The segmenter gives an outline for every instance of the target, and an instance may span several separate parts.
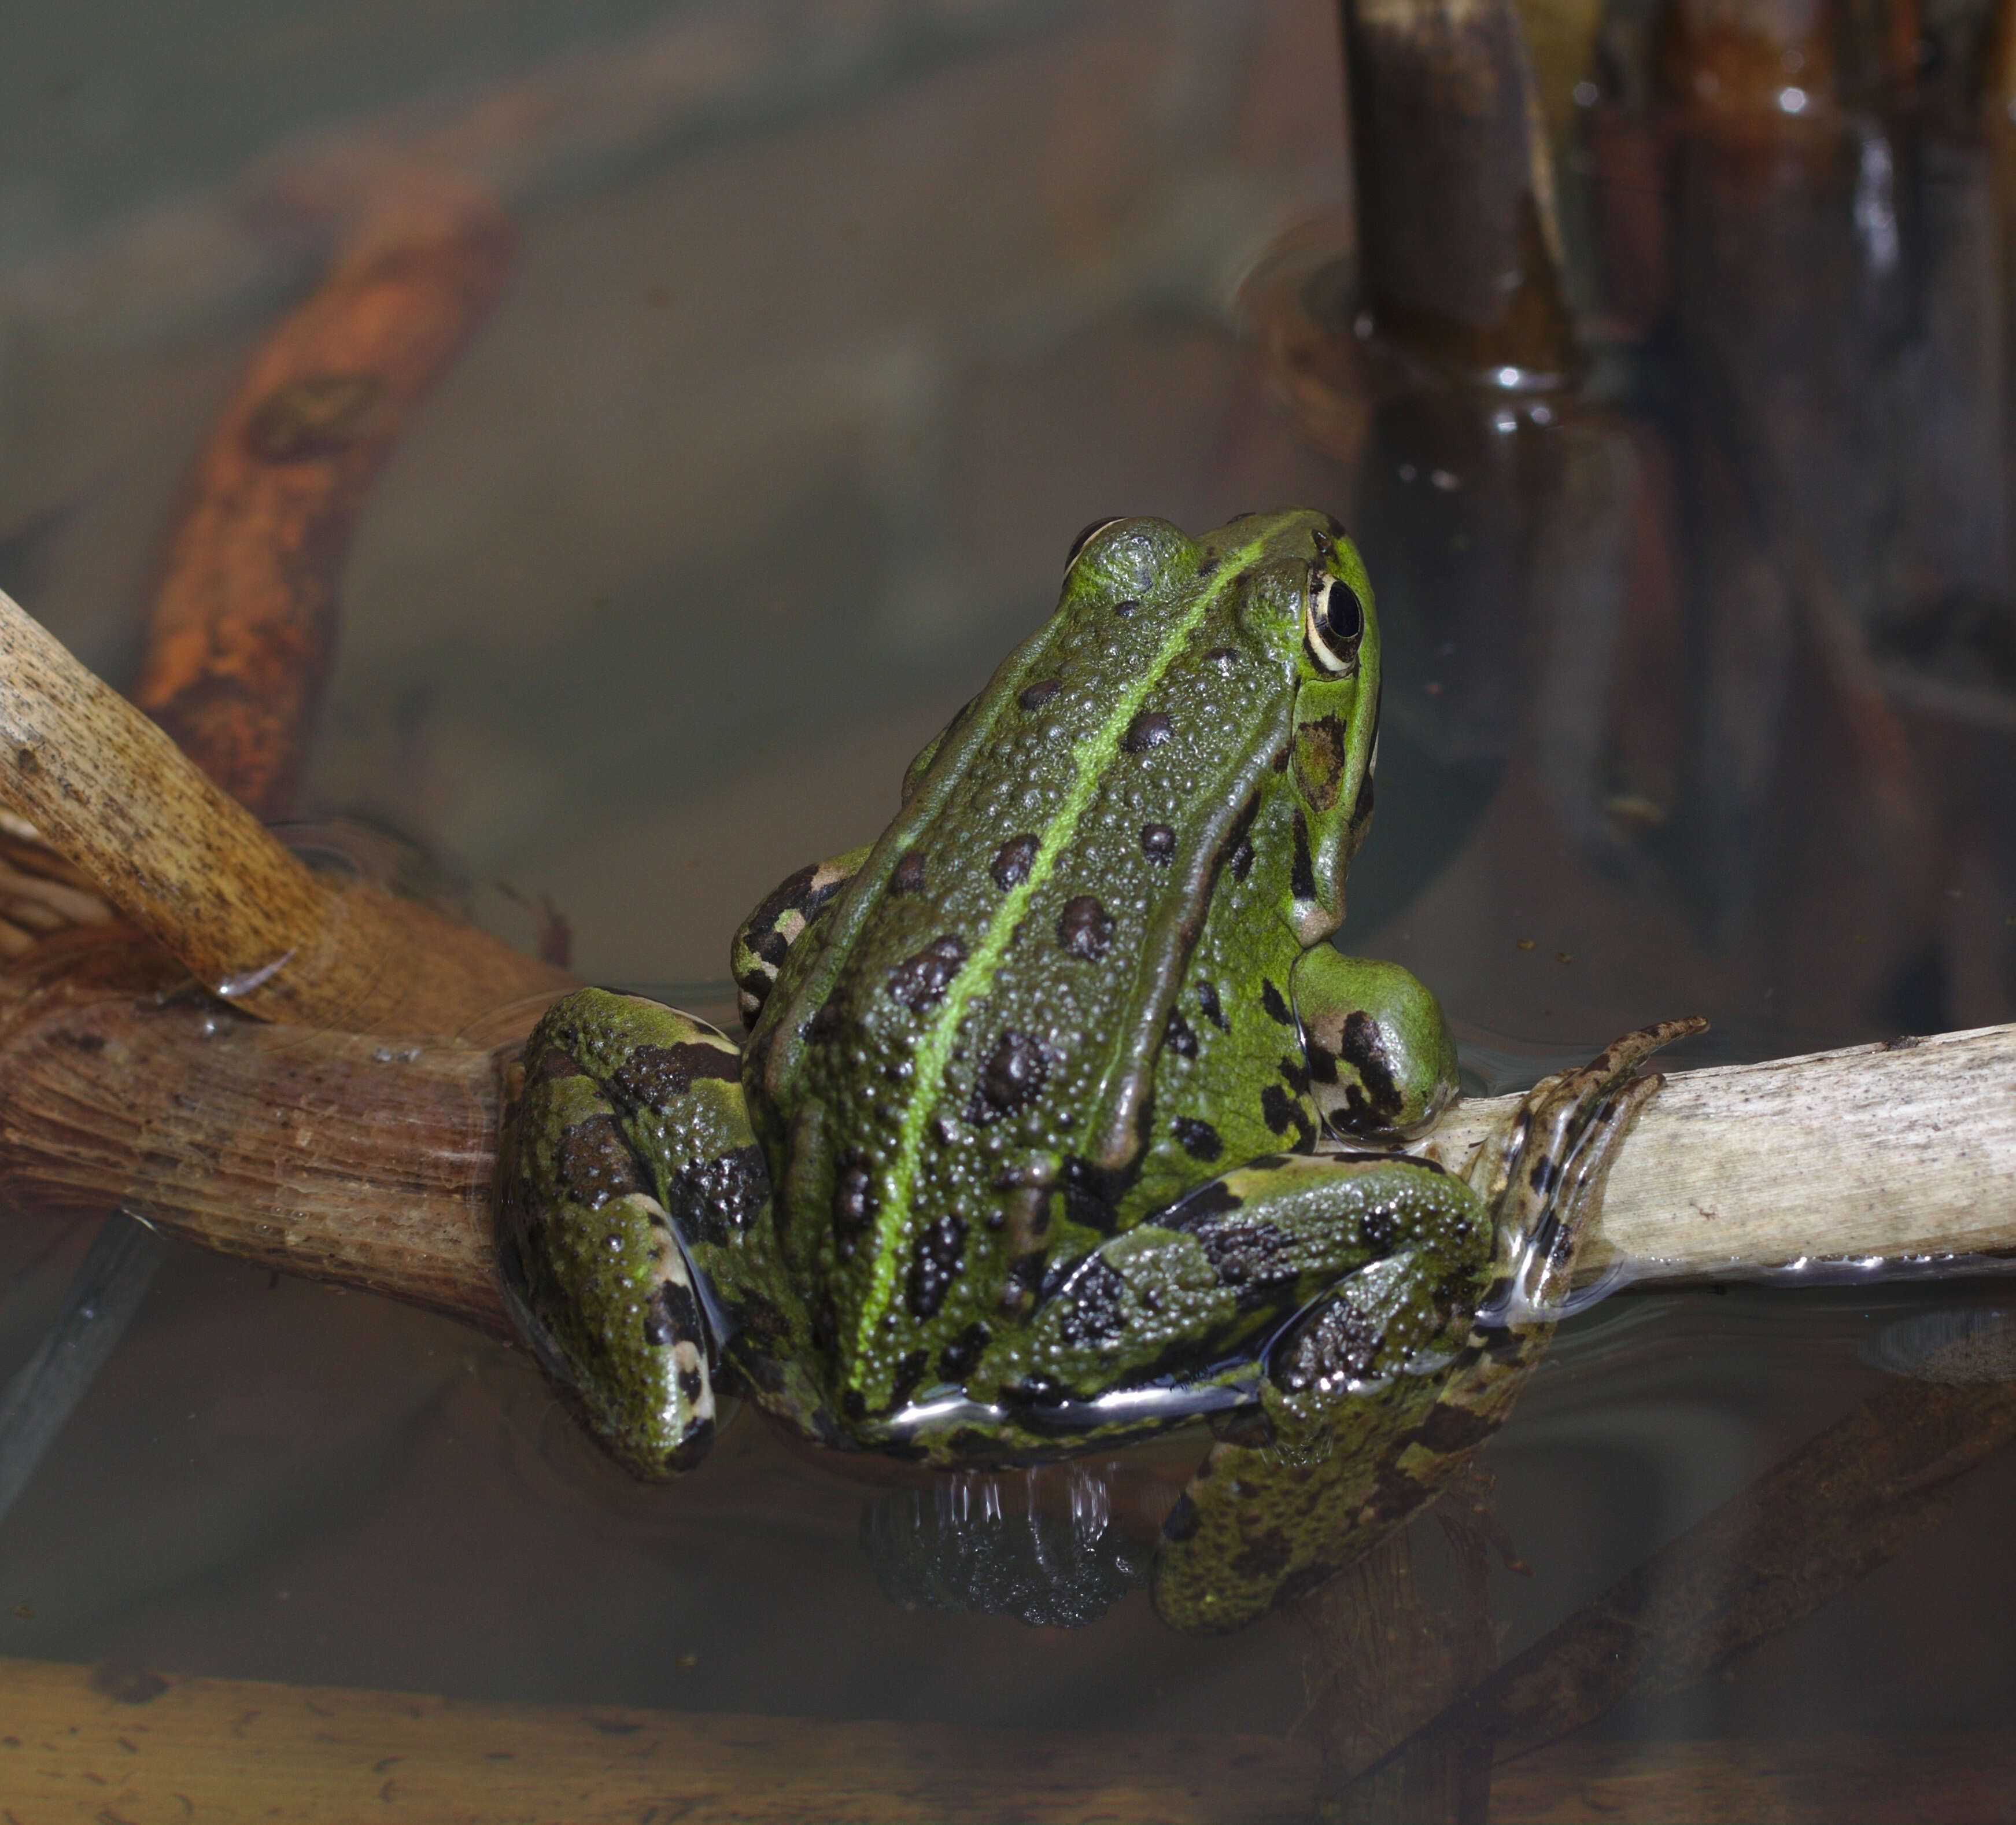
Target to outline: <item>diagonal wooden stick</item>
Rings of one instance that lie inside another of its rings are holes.
[[[113,904],[213,992],[261,1019],[402,1034],[455,1033],[494,1007],[527,996],[561,992],[574,979],[477,931],[366,885],[343,891],[311,873],[229,794],[196,769],[157,726],[93,676],[4,593],[0,593],[0,795],[67,860],[95,880]]]

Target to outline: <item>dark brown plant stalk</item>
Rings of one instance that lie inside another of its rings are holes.
[[[1500,1763],[1532,1753],[1601,1716],[1628,1694],[1673,1692],[1717,1672],[1853,1586],[1945,1520],[1960,1477],[2016,1439],[2016,1383],[1954,1386],[1910,1380],[1884,1389],[1816,1437],[1467,1693],[1381,1761],[1428,1752],[1436,1743],[1491,1740]]]

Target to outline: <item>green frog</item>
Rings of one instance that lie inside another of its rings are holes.
[[[1359,552],[1334,518],[1297,511],[1242,517],[1198,539],[1153,518],[1097,523],[1072,546],[1057,610],[915,759],[880,841],[795,873],[754,911],[733,943],[747,1042],[645,999],[589,989],[560,1001],[538,1026],[510,1086],[499,1243],[507,1297],[545,1368],[609,1451],[639,1476],[662,1477],[697,1461],[738,1392],[815,1441],[949,1466],[996,1466],[1107,1446],[1203,1419],[1219,1440],[1165,1527],[1156,1578],[1163,1614],[1189,1629],[1229,1628],[1332,1570],[1431,1497],[1488,1433],[1545,1322],[1529,1295],[1572,1253],[1563,1199],[1583,1196],[1649,1080],[1633,1073],[1664,1028],[1540,1091],[1467,1177],[1402,1147],[1427,1130],[1456,1091],[1456,1054],[1436,999],[1404,969],[1337,952],[1346,871],[1371,822],[1381,669],[1373,595]]]

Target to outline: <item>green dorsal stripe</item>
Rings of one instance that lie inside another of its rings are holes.
[[[912,1095],[905,1109],[896,1154],[887,1174],[877,1228],[872,1277],[856,1327],[856,1362],[869,1355],[874,1331],[888,1307],[896,1286],[899,1251],[909,1238],[910,1201],[929,1110],[935,1102],[967,1006],[988,993],[1010,940],[1030,901],[1044,886],[1097,794],[1100,783],[1143,702],[1185,647],[1214,603],[1264,542],[1257,540],[1239,550],[1221,554],[1215,572],[1170,631],[1152,662],[1118,697],[1099,729],[1072,749],[1075,776],[1071,788],[1046,828],[1026,877],[1007,892],[982,938],[949,985],[915,1055]]]

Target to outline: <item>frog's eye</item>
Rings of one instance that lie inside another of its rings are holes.
[[[1067,571],[1089,543],[1098,533],[1118,523],[1123,516],[1109,516],[1096,520],[1085,526],[1071,541],[1067,557],[1066,567]]]
[[[1317,664],[1327,672],[1340,675],[1353,669],[1366,621],[1362,601],[1350,584],[1319,568],[1312,568],[1305,622],[1305,643]]]

